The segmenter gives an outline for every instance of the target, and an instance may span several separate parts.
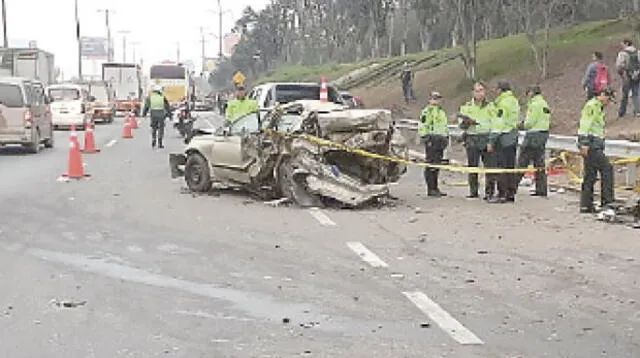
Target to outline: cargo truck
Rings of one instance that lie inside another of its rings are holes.
[[[56,73],[54,61],[54,55],[48,52],[35,48],[0,48],[0,76],[21,77],[41,82],[45,86],[55,83]]]
[[[138,116],[141,111],[142,83],[142,74],[139,65],[130,63],[104,63],[102,66],[102,79],[111,89],[115,103],[116,112],[135,112]]]

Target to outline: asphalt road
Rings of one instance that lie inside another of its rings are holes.
[[[465,188],[447,187],[450,198],[426,199],[419,170],[412,170],[393,191],[397,199],[384,207],[356,211],[307,210],[291,207],[275,208],[237,192],[224,192],[216,196],[194,196],[181,192],[182,182],[170,179],[167,153],[182,149],[176,132],[167,125],[167,149],[151,149],[147,122],[143,122],[134,139],[121,139],[121,118],[116,124],[97,126],[96,135],[101,153],[83,156],[90,179],[78,182],[58,182],[58,177],[66,170],[68,132],[56,132],[57,147],[37,155],[20,154],[18,150],[0,149],[0,169],[2,173],[0,221],[0,343],[4,357],[301,357],[527,357],[604,357],[627,358],[640,357],[640,236],[637,230],[601,223],[577,214],[577,196],[561,193],[544,200],[520,196],[516,204],[494,206],[464,199]],[[219,124],[219,117],[204,113],[201,125]]]

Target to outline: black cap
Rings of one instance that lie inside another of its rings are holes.
[[[245,86],[243,85],[237,85],[236,88],[236,90],[245,90]]]
[[[606,96],[612,98],[610,99],[615,99],[615,92],[614,90],[610,88],[605,88],[607,89],[604,89],[599,92],[599,96]]]
[[[527,87],[526,92],[527,94],[531,93],[536,94],[536,95],[541,94],[541,89],[539,85],[531,85]]]
[[[511,87],[508,81],[504,80],[499,80],[497,84],[497,88],[503,91],[507,91],[511,90]]]

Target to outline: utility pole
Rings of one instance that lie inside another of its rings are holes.
[[[126,30],[122,30],[118,33],[122,35],[122,62],[125,63],[126,63],[126,59],[127,41],[127,34],[130,34],[130,31]]]
[[[110,16],[113,12],[113,10],[107,9],[99,9],[98,12],[104,12],[105,14],[105,22],[107,34],[107,58],[108,62],[110,62],[114,61],[113,50],[113,46],[111,32],[110,20]]]
[[[200,29],[201,41],[201,52],[202,68],[202,72],[204,72],[206,68],[206,63],[205,65],[206,60],[205,45],[206,39],[205,41],[205,36],[203,27],[201,25]]]
[[[136,51],[137,53],[137,47],[140,43],[136,41],[137,42],[132,42],[130,43],[132,50],[132,63],[134,63],[135,64],[137,60]]]
[[[2,6],[2,14],[3,32],[3,36],[4,36],[3,40],[4,48],[8,48],[9,47],[8,43],[7,24],[6,7],[5,0],[2,0],[1,4]]]
[[[83,77],[82,64],[82,47],[80,25],[80,21],[78,7],[78,0],[75,0],[75,8],[76,30],[76,34],[78,50],[78,81],[82,81]]]
[[[180,42],[176,42],[176,62],[180,63]]]
[[[219,59],[221,59],[223,54],[223,26],[222,22],[223,18],[223,13],[222,9],[221,0],[217,0],[219,19],[219,50],[218,55]]]

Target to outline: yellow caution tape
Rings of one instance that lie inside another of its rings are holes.
[[[516,173],[521,173],[534,172],[538,170],[537,168],[523,168],[511,169],[487,168],[460,166],[414,162],[406,159],[382,155],[355,148],[349,147],[339,143],[306,134],[292,135],[267,129],[264,133],[288,137],[293,136],[305,139],[320,146],[335,148],[359,155],[364,157],[394,162],[402,164],[435,169],[445,170],[453,172],[473,174],[493,174]]]

